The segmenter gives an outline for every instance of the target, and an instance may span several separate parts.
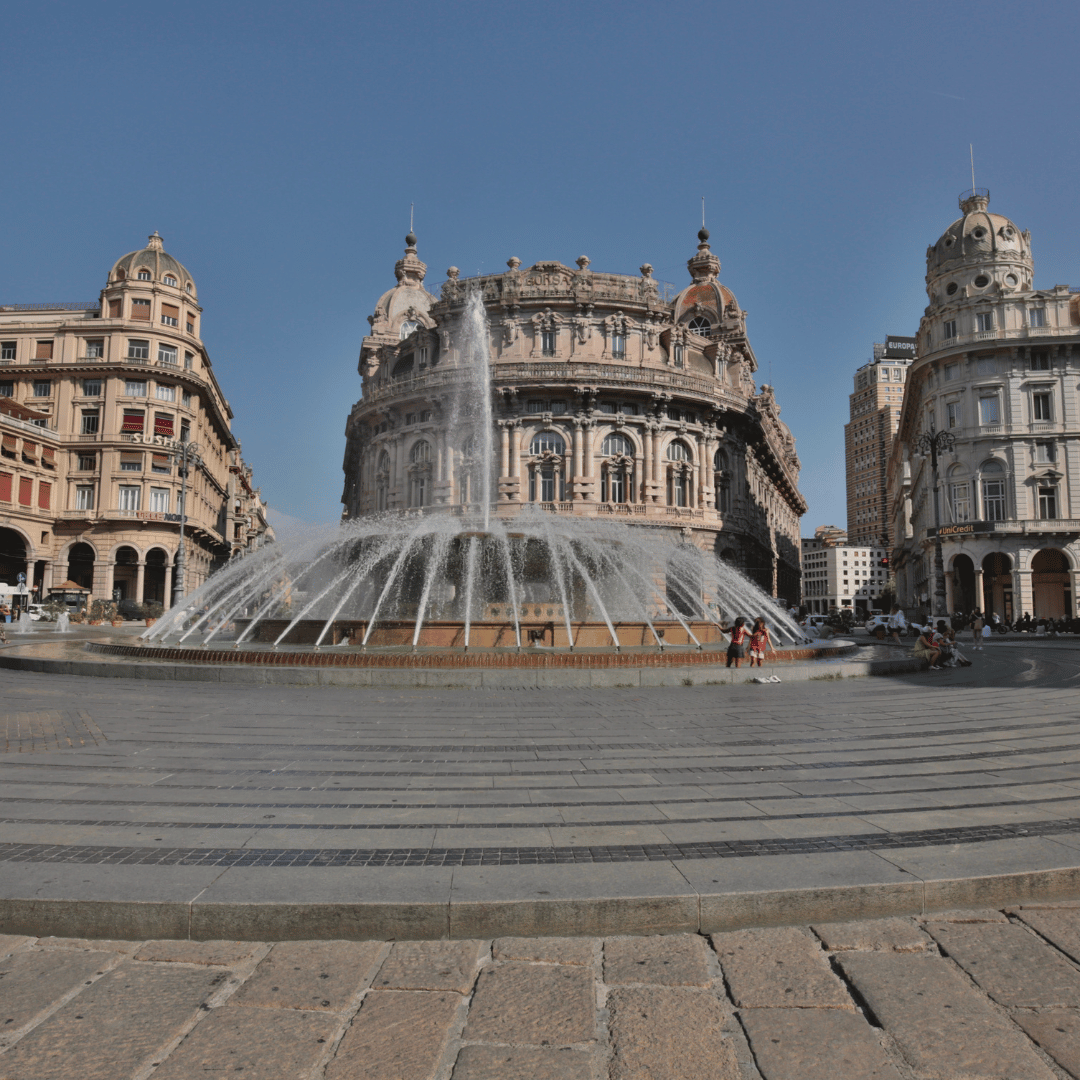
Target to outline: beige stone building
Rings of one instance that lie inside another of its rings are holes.
[[[892,548],[891,523],[887,502],[887,466],[899,420],[907,372],[914,355],[915,339],[890,337],[885,343],[874,343],[874,359],[858,369],[854,377],[854,391],[849,397],[850,421],[845,426],[845,454],[847,497],[847,532],[852,544],[878,546],[888,551]]]
[[[909,374],[899,433],[889,465],[889,486],[895,533],[894,554],[898,599],[905,605],[928,604],[934,593],[935,508],[930,458],[915,452],[916,441],[922,433],[947,431],[955,437],[955,448],[939,457],[939,510],[948,609],[993,611],[1003,618],[1075,615],[1080,579],[1080,292],[1064,285],[1035,289],[1030,235],[1004,216],[988,212],[989,192],[976,190],[960,197],[961,215],[927,251],[926,285],[929,302],[919,328],[918,356]]]
[[[799,595],[799,519],[806,505],[798,489],[799,459],[771,387],[754,385],[757,362],[746,333],[746,313],[719,279],[720,265],[702,229],[697,250],[688,263],[692,283],[669,297],[646,263],[635,276],[594,272],[584,256],[572,267],[549,260],[526,267],[513,257],[506,272],[463,280],[454,266],[435,296],[423,287],[427,267],[418,257],[414,235],[395,268],[398,284],[379,299],[359,359],[363,396],[348,416],[343,501],[347,518],[393,509],[443,513],[476,501],[463,466],[476,451],[475,439],[456,446],[448,416],[463,382],[460,346],[468,291],[480,290],[490,325],[491,380],[496,426],[497,514],[512,515],[529,502],[557,515],[618,516],[634,526],[679,529],[690,541],[739,566],[769,593],[795,601]]]
[[[201,335],[203,311],[190,273],[165,251],[156,232],[145,249],[127,254],[112,266],[97,303],[0,305],[0,579],[12,584],[23,572],[32,591],[43,596],[69,579],[92,590],[94,597],[160,601],[169,607],[179,544],[181,478],[177,451],[183,441],[198,444],[199,460],[188,472],[185,534],[187,593],[202,583],[216,566],[272,537],[261,498],[229,426],[233,415],[218,385]]]

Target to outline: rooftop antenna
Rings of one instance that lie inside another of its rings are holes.
[[[973,144],[969,144],[969,152],[971,167],[972,190],[974,193],[975,185],[975,179],[973,159]]]
[[[701,197],[702,207],[702,228],[705,229],[705,197],[703,196]]]
[[[414,230],[413,231],[414,208],[414,204],[410,202],[410,226],[409,230],[411,234]]]

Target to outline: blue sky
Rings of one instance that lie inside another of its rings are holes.
[[[746,308],[761,381],[772,381],[803,460],[804,535],[823,522],[844,525],[843,434],[852,374],[886,333],[913,334],[924,304],[925,250],[957,215],[956,196],[969,185],[968,144],[975,143],[976,183],[992,189],[991,207],[1032,231],[1037,285],[1080,284],[1076,52],[1080,15],[1076,3],[637,3],[360,3],[190,2],[180,7],[118,1],[105,5],[53,3],[7,5],[0,81],[5,169],[0,173],[0,303],[22,303],[95,298],[113,261],[156,229],[195,277],[204,309],[203,337],[236,417],[234,429],[273,509],[306,521],[338,517],[345,417],[361,390],[355,364],[368,313],[393,279],[412,203],[429,281],[440,281],[451,263],[467,274],[502,270],[507,258],[572,260],[587,253],[595,270],[632,273],[648,260],[659,278],[685,285],[703,196],[723,278]]]

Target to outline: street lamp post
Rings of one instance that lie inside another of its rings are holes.
[[[199,444],[183,439],[173,450],[173,460],[179,465],[181,478],[181,487],[179,511],[179,541],[173,586],[172,606],[177,607],[183,599],[186,557],[185,550],[186,495],[189,466],[201,464]]]
[[[934,539],[934,570],[935,582],[932,609],[932,617],[936,618],[948,616],[943,554],[940,532],[940,519],[938,457],[939,453],[951,451],[955,443],[955,437],[948,431],[936,432],[932,426],[929,431],[921,434],[914,440],[913,449],[923,455],[930,454],[933,482],[935,534]]]

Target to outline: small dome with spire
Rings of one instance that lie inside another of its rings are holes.
[[[395,274],[398,284],[381,296],[369,321],[375,334],[401,334],[428,318],[429,307],[438,299],[422,288],[428,266],[420,260],[417,254],[417,236],[410,230],[405,239],[407,245],[403,257],[395,263]]]
[[[184,290],[195,299],[197,295],[193,279],[185,267],[163,250],[163,237],[156,231],[148,237],[148,245],[143,249],[126,254],[115,263],[109,274],[109,285],[130,279],[144,279]]]
[[[719,258],[711,252],[709,244],[710,232],[703,226],[697,233],[699,242],[696,254],[688,260],[687,264],[693,283],[678,294],[674,300],[674,316],[676,325],[686,322],[692,331],[703,337],[708,337],[719,329],[722,320],[739,311],[737,300],[732,292],[718,281],[721,265]]]

